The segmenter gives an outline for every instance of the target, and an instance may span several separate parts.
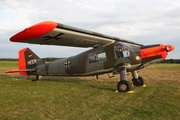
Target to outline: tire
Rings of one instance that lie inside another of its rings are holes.
[[[117,86],[117,90],[120,92],[126,92],[131,90],[131,87],[128,81],[124,80],[120,80],[122,81],[118,82]]]
[[[144,79],[140,76],[139,75],[138,79],[133,78],[132,80],[134,85],[137,86],[143,86],[144,84]]]

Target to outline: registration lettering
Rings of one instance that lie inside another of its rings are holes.
[[[37,59],[33,59],[28,61],[27,62],[28,65],[33,65],[37,63]]]

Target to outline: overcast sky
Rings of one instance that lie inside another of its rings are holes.
[[[43,2],[39,0],[0,0],[0,58],[18,58],[18,52],[21,48],[28,47],[32,49],[39,57],[68,57],[79,53],[87,49],[67,47],[57,46],[33,45],[22,43],[13,43],[9,41],[10,37],[23,29],[33,25],[40,22],[49,20],[68,25],[89,30],[94,31],[108,35],[117,37],[125,39],[146,45],[151,44],[163,43],[164,44],[172,44],[176,47],[174,51],[169,54],[168,58],[180,58],[180,0],[149,0],[151,1],[143,0],[43,0]]]

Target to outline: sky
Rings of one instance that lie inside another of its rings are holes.
[[[88,30],[93,31],[112,36],[121,38],[146,45],[163,43],[164,44],[172,44],[175,46],[175,50],[170,53],[167,58],[180,59],[180,4],[180,0],[149,0],[151,1],[143,0],[43,0],[43,2],[39,0],[0,0],[0,58],[18,58],[18,51],[23,48],[28,47],[36,53],[40,57],[67,57],[75,55],[80,53],[89,49],[90,48],[79,48],[71,47],[55,46],[39,45],[35,45],[24,43],[13,43],[9,41],[10,37],[22,30],[35,24],[40,22],[49,20],[68,25]]]

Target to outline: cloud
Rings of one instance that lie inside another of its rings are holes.
[[[180,21],[179,23],[180,15],[180,1],[176,0],[153,0],[149,1],[139,0],[115,0],[111,1],[107,0],[90,0],[92,1],[84,0],[75,1],[73,0],[59,1],[53,0],[49,1],[49,0],[40,1],[34,0],[29,1],[19,0],[0,0],[0,5],[0,57],[16,57],[13,55],[17,54],[18,50],[24,47],[28,46],[33,48],[35,52],[38,48],[38,54],[43,55],[40,57],[45,57],[51,54],[54,56],[63,56],[63,54],[57,53],[57,50],[65,52],[65,54],[68,53],[69,56],[77,54],[85,49],[77,48],[73,48],[73,51],[68,52],[69,51],[67,47],[43,46],[24,44],[10,43],[9,38],[14,34],[20,31],[25,28],[42,21],[51,20],[61,23],[85,29],[98,32],[112,36],[113,36],[144,44],[169,43],[176,45],[176,49],[171,53],[171,57],[175,58],[179,58],[177,55],[178,51],[180,51],[178,39],[180,38]],[[45,52],[47,48],[49,52]],[[4,54],[4,53],[8,51],[8,54]]]

